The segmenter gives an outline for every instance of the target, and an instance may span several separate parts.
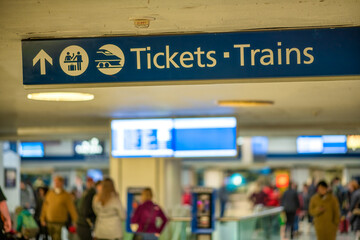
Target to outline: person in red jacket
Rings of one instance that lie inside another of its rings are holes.
[[[265,204],[266,207],[275,207],[280,206],[280,193],[275,189],[271,186],[266,186],[263,188],[263,192],[267,195],[267,198]]]

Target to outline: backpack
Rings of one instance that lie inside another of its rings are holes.
[[[22,218],[23,218],[22,221],[23,221],[22,232],[23,236],[27,238],[32,238],[36,237],[39,231],[39,227],[34,218],[30,215],[23,215]]]

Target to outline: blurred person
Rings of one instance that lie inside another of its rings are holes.
[[[94,235],[96,239],[107,240],[120,240],[123,238],[122,225],[122,220],[124,217],[124,213],[122,205],[119,197],[115,190],[114,182],[109,178],[105,178],[101,183],[101,191],[94,196],[92,206],[96,216]]]
[[[331,189],[333,194],[337,197],[339,204],[340,210],[341,208],[341,203],[343,203],[345,191],[341,184],[340,178],[336,177],[332,180],[331,185]]]
[[[64,190],[64,179],[60,176],[55,176],[54,179],[54,189],[49,190],[46,194],[41,213],[40,217],[41,225],[47,227],[49,234],[53,240],[61,240],[61,231],[63,226],[65,226],[68,219],[68,215],[70,214],[72,222],[76,223],[78,217],[74,203],[70,194]]]
[[[39,229],[39,227],[35,220],[31,214],[28,210],[22,207],[18,207],[15,211],[17,218],[16,230],[18,238],[23,239],[30,239],[34,238],[38,235]]]
[[[77,235],[77,227],[72,221],[71,216],[72,215],[68,214],[68,219],[65,225],[66,228],[68,232],[68,240],[77,240],[79,239]],[[80,199],[76,196],[78,196],[78,192],[76,188],[73,188],[71,192],[70,193],[71,198],[73,202],[77,213],[79,213],[79,207],[78,209],[79,201]]]
[[[267,195],[259,185],[257,185],[257,187],[254,192],[250,195],[249,200],[253,203],[253,207],[255,210],[259,208],[262,208],[266,204],[268,197]]]
[[[102,184],[100,183],[102,183],[101,179],[99,182],[98,180],[95,184],[96,193],[99,194],[100,193],[102,188]]]
[[[157,240],[164,228],[168,220],[160,207],[152,202],[153,194],[151,188],[145,188],[142,193],[142,204],[136,209],[134,214],[131,219],[131,224],[137,224],[138,228],[134,237],[134,240]],[[157,226],[157,219],[160,218],[162,222],[161,222],[160,226]]]
[[[350,198],[350,206],[349,210],[350,210],[349,214],[351,218],[352,229],[355,231],[356,235],[356,240],[360,240],[360,188],[358,183],[356,180],[352,180],[348,185],[349,191],[351,193]]]
[[[308,226],[305,231],[307,233],[309,233],[311,220],[310,218],[309,211],[310,198],[309,193],[309,188],[307,184],[304,184],[303,187],[301,194],[300,192],[300,197],[302,200],[302,205],[301,210],[302,212],[301,217],[302,215],[302,220],[305,221],[307,220],[309,224],[306,226]]]
[[[317,186],[317,193],[312,197],[310,201],[309,210],[310,214],[314,217],[314,224],[317,236],[317,240],[336,240],[336,235],[340,220],[340,213],[339,204],[337,198],[332,194],[328,190],[328,184],[324,181],[320,181]]]
[[[286,216],[286,226],[285,230],[286,234],[290,228],[290,239],[293,239],[294,235],[294,225],[296,213],[298,209],[300,206],[299,199],[297,191],[293,188],[294,186],[295,185],[290,182],[289,187],[284,193],[281,199],[281,205],[282,207],[283,205]]]
[[[317,187],[316,186],[317,184],[315,178],[313,178],[310,185],[308,189],[309,199],[309,200],[315,195],[317,191]],[[308,222],[311,223],[313,222],[313,217],[310,213],[308,216],[309,217]]]
[[[26,209],[35,208],[36,205],[34,193],[32,187],[24,182],[25,181],[21,181],[20,186],[20,205]]]
[[[299,202],[299,206],[296,211],[294,222],[294,235],[298,235],[300,233],[299,230],[299,222],[302,215],[302,210],[301,210],[303,206],[303,200],[302,196],[298,191],[298,187],[297,183],[293,182],[292,185],[292,190],[293,188],[296,192],[298,197]]]
[[[33,184],[33,187],[36,189],[43,187],[45,187],[45,184],[42,178],[40,177],[38,177]]]
[[[280,194],[278,190],[274,187],[270,185],[269,186],[265,186],[263,189],[263,191],[266,195],[267,197],[265,201],[265,206],[268,207],[275,207],[280,206]]]
[[[12,224],[11,219],[6,201],[6,198],[2,191],[1,186],[0,189],[0,239],[6,239],[5,234],[5,233],[10,232],[12,228]]]
[[[95,223],[96,217],[96,216],[93,209],[92,204],[94,196],[96,195],[95,184],[92,178],[88,177],[86,183],[86,188],[80,201],[79,208],[79,216],[77,224],[77,231],[78,235],[81,240],[88,240],[92,238],[92,229]]]
[[[40,239],[47,240],[48,240],[47,228],[41,225],[40,217],[44,200],[45,200],[46,192],[47,194],[48,188],[46,187],[38,187],[36,193],[36,204],[34,218],[36,221],[39,227],[39,232],[36,239],[39,240],[41,236],[42,238]]]
[[[184,193],[182,195],[182,204],[185,205],[191,206],[192,204],[192,199],[191,188],[189,187],[185,187],[184,189]]]
[[[75,188],[73,188],[70,193],[72,200],[73,201],[76,208],[76,210],[78,210],[78,206],[80,201],[79,194],[78,190]]]
[[[302,215],[304,216],[304,217],[308,215],[309,206],[310,200],[309,192],[309,188],[307,184],[303,184],[303,188],[301,194],[300,192],[301,198],[303,203],[301,209],[303,213]]]
[[[229,196],[230,194],[228,190],[227,189],[225,184],[223,184],[219,190],[218,193],[219,198],[220,202],[220,218],[223,218],[225,213],[226,207],[227,204],[229,200]]]

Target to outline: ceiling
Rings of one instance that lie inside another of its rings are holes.
[[[56,38],[125,35],[137,35],[204,32],[222,32],[272,28],[297,28],[335,26],[360,26],[360,0],[301,0],[297,1],[279,0],[222,0],[176,1],[170,0],[86,1],[0,0],[0,138],[4,139],[78,134],[107,135],[109,119],[116,118],[228,115],[237,115],[240,125],[240,133],[245,135],[276,134],[282,135],[336,133],[355,134],[360,132],[360,77],[349,80],[325,81],[309,78],[301,82],[282,82],[163,86],[65,89],[68,91],[76,91],[94,93],[95,100],[88,102],[69,103],[59,102],[40,102],[26,99],[26,94],[34,92],[41,92],[46,90],[25,90],[22,84],[22,69],[21,40],[31,38]],[[216,106],[216,101],[228,99],[270,100],[275,102],[274,106],[250,108],[228,108]],[[138,17],[155,17],[148,29],[137,29],[129,19]]]

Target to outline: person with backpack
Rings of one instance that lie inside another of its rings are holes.
[[[39,227],[35,220],[31,214],[27,209],[23,209],[22,207],[18,207],[15,212],[16,212],[17,216],[17,225],[16,230],[20,239],[31,239],[37,237],[37,235],[39,231]]]

